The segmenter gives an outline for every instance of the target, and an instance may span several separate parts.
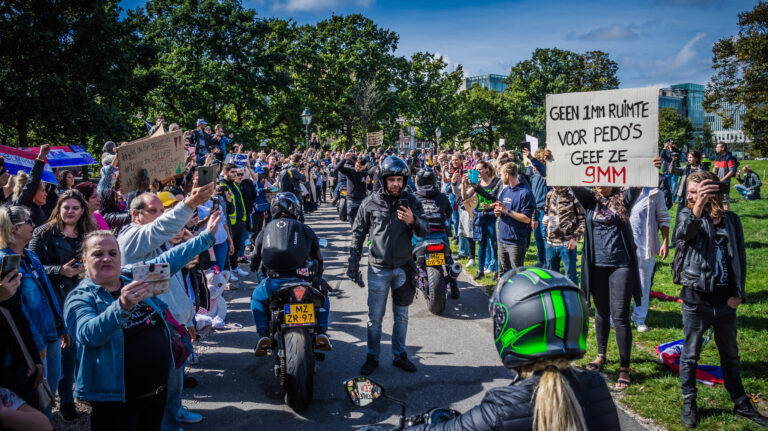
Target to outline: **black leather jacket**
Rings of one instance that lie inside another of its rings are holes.
[[[447,422],[431,425],[425,425],[409,428],[411,430],[467,431],[494,430],[532,430],[534,402],[532,396],[540,379],[539,374],[526,379],[516,378],[511,385],[489,390],[480,404],[467,412]],[[601,376],[597,373],[572,368],[563,372],[581,407],[589,430],[607,431],[621,430],[615,406],[605,382]]]
[[[716,253],[715,248],[715,229],[714,224],[708,216],[704,215],[700,218],[696,217],[689,208],[682,208],[677,217],[674,239],[676,243],[683,241],[682,247],[678,247],[677,253],[684,252],[684,257],[681,276],[681,286],[700,292],[711,293],[714,289],[714,277]],[[731,286],[735,286],[738,296],[746,302],[745,290],[746,274],[746,262],[745,245],[741,221],[735,213],[725,210],[724,218],[725,226],[728,232],[728,258],[731,263],[730,281]]]
[[[409,192],[403,191],[397,198],[382,192],[375,192],[362,201],[352,228],[352,243],[350,247],[350,266],[347,273],[356,273],[362,253],[362,247],[366,237],[370,232],[369,264],[380,267],[390,269],[398,268],[408,264],[412,261],[411,250],[411,239],[414,233],[418,236],[423,237],[430,233],[424,216],[421,203]],[[415,218],[414,222],[409,225],[398,219],[397,210],[402,200],[406,200]]]
[[[450,202],[446,195],[442,193],[436,187],[429,185],[419,186],[418,190],[414,193],[415,197],[421,202],[428,225],[430,233],[443,234],[447,234],[446,227],[446,222],[452,218],[452,210]]]
[[[74,249],[68,240],[61,232],[56,225],[47,230],[42,226],[35,230],[33,238],[30,243],[29,248],[36,253],[40,260],[59,300],[59,304],[63,307],[64,301],[68,293],[72,291],[80,281],[80,277],[66,277],[60,274],[62,266],[71,260],[80,256],[81,241],[78,239],[75,243]]]

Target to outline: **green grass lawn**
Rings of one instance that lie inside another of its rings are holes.
[[[768,411],[768,306],[768,200],[744,202],[736,191],[731,191],[731,209],[740,216],[743,224],[747,253],[747,302],[738,308],[738,341],[740,350],[742,379],[748,394],[759,403],[764,414]],[[632,355],[632,383],[621,402],[637,413],[671,430],[682,430],[679,420],[682,398],[679,385],[679,376],[660,363],[654,349],[657,345],[683,338],[680,303],[651,299],[646,322],[650,330],[643,334],[633,331],[634,347]],[[733,405],[725,388],[721,384],[710,388],[699,383],[698,404],[701,430],[758,430],[751,422],[735,419],[731,413]],[[675,252],[670,249],[670,256],[663,262],[657,259],[657,270],[652,289],[673,296],[679,295],[679,286],[672,284],[670,265]],[[608,362],[604,370],[615,381],[618,374],[618,353],[613,332],[608,347]],[[703,348],[699,364],[719,365],[719,356],[713,340]],[[597,356],[594,331],[590,331],[587,355],[578,364],[583,366]],[[747,161],[753,170],[758,173],[764,183],[763,172],[768,170],[768,161]],[[533,243],[526,256],[526,266],[536,263],[536,249]],[[493,288],[491,277],[487,275],[479,281],[490,292]],[[472,275],[476,274],[477,266],[466,269]],[[768,186],[762,189],[763,198],[768,190]],[[673,221],[677,207],[672,207]]]

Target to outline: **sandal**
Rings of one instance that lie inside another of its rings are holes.
[[[615,386],[616,390],[623,390],[630,386],[631,382],[631,375],[632,371],[631,368],[626,367],[622,367],[619,371],[619,377]]]
[[[586,365],[585,368],[589,371],[601,371],[604,366],[606,362],[606,355],[598,354],[595,360],[592,362]]]

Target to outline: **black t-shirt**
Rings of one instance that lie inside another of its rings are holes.
[[[728,255],[728,242],[727,231],[723,218],[720,223],[715,225],[715,265],[713,278],[710,282],[712,283],[713,289],[712,293],[700,292],[684,287],[681,290],[680,298],[684,301],[691,304],[703,304],[711,306],[724,305],[730,297],[738,295],[736,289],[731,282],[731,277],[733,272],[732,265]]]
[[[154,392],[158,387],[167,385],[171,361],[170,342],[168,338],[168,330],[160,314],[144,302],[140,302],[133,310],[123,331],[124,339],[124,370],[125,392],[126,399],[131,399]],[[110,293],[114,297],[119,299],[120,291]]]
[[[593,217],[595,266],[602,267],[626,267],[630,266],[629,256],[627,254],[620,235],[621,221],[617,213],[602,205],[598,205]]]

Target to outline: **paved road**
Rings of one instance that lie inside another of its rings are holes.
[[[294,430],[328,430],[349,429],[380,422],[396,424],[399,407],[384,400],[365,409],[354,408],[344,396],[341,382],[347,378],[357,376],[366,354],[367,291],[342,278],[348,254],[349,225],[339,221],[332,207],[324,206],[306,220],[320,237],[329,240],[329,247],[324,250],[327,279],[339,294],[331,298],[330,333],[334,348],[320,365],[315,380],[314,401],[306,411],[297,414],[284,405],[281,387],[273,373],[270,358],[255,358],[251,355],[256,336],[249,307],[249,298],[255,285],[248,276],[238,282],[239,290],[224,292],[229,302],[227,321],[240,323],[244,328],[214,332],[199,343],[200,364],[188,370],[199,382],[199,387],[185,391],[185,406],[204,415],[206,419],[201,424],[184,426],[189,430],[249,430],[269,426],[285,431]],[[437,317],[427,311],[423,297],[416,298],[409,312],[408,355],[419,367],[418,373],[407,373],[391,365],[390,339],[392,320],[390,308],[384,318],[381,365],[371,377],[383,385],[389,394],[407,401],[409,414],[414,414],[435,406],[448,406],[464,412],[478,403],[488,388],[509,384],[509,372],[500,365],[492,340],[487,297],[482,290],[462,281],[460,300],[450,300],[443,316]],[[642,426],[622,413],[622,428],[626,430],[644,430]]]

